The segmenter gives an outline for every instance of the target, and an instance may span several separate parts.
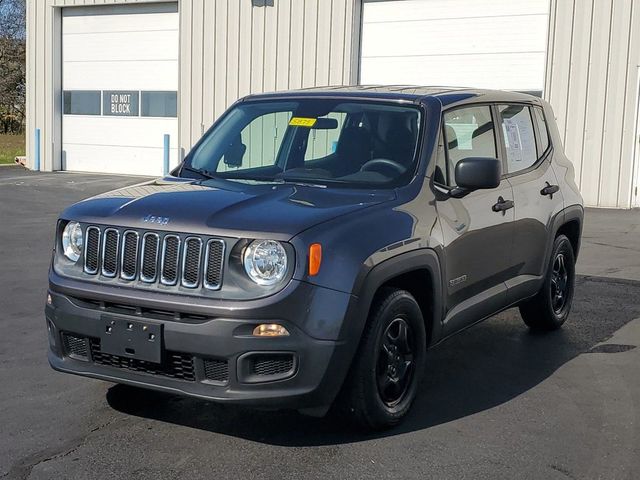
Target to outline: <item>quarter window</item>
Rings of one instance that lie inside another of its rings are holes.
[[[538,158],[536,150],[535,136],[530,109],[525,105],[517,105],[500,105],[499,109],[507,157],[507,173],[515,173],[527,169],[535,164]]]
[[[451,111],[444,113],[444,128],[445,148],[448,160],[448,177],[451,187],[455,184],[454,178],[455,166],[460,160],[470,157],[488,157],[493,158],[497,157],[494,125],[490,106],[474,106]]]
[[[539,142],[538,149],[539,147],[538,155],[540,156],[546,151],[549,146],[549,139],[547,125],[544,116],[543,109],[536,107],[532,109],[535,113],[534,117],[537,123],[539,134]]]

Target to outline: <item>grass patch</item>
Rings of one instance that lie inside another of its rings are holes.
[[[24,134],[14,135],[0,134],[0,164],[13,164],[16,156],[21,156],[25,155],[25,138]]]

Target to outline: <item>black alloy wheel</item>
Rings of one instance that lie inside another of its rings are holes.
[[[393,407],[400,403],[405,396],[414,374],[414,345],[415,339],[410,325],[402,318],[395,318],[387,327],[382,336],[376,372],[378,391],[383,402],[389,407]]]
[[[399,288],[383,287],[377,294],[372,305],[359,348],[339,396],[336,400],[335,411],[365,430],[379,430],[397,425],[408,412],[416,396],[425,365],[427,341],[425,323],[420,306],[410,292]]]
[[[551,299],[554,312],[558,315],[561,313],[566,303],[569,283],[568,279],[569,275],[567,271],[565,253],[559,252],[555,257],[553,263],[550,285],[551,289]]]
[[[560,234],[555,238],[544,281],[538,293],[533,297],[520,305],[520,313],[525,323],[533,330],[554,330],[561,327],[568,317],[571,309],[575,284],[575,258],[571,241],[564,235]]]

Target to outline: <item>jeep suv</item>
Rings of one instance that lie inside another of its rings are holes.
[[[58,220],[45,316],[50,341],[49,362],[58,371],[228,403],[265,408],[291,408],[313,415],[324,415],[332,405],[368,429],[391,427],[405,416],[415,398],[429,348],[460,331],[507,308],[518,306],[528,328],[548,331],[560,327],[569,315],[574,291],[574,265],[579,250],[583,210],[571,163],[566,159],[550,105],[538,98],[520,93],[468,89],[360,86],[302,90],[249,96],[235,103],[207,132],[170,176],[97,196],[69,207]]]

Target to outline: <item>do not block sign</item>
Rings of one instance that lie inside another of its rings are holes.
[[[139,91],[103,91],[103,115],[116,116],[139,116]]]

